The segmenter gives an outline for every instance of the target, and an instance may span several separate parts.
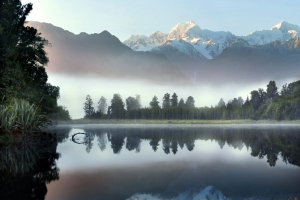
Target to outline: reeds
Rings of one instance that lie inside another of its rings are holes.
[[[41,114],[38,107],[34,104],[30,105],[27,101],[23,100],[13,99],[11,103],[7,105],[0,105],[0,132],[13,133],[15,132],[25,134],[40,131],[41,128],[46,126],[49,124],[49,120],[45,117],[47,116]]]

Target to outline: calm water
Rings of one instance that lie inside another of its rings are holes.
[[[222,125],[218,126],[200,125],[190,126],[178,125],[74,125],[72,126],[59,126],[50,131],[57,133],[57,140],[34,141],[30,140],[19,143],[1,147],[0,168],[0,199],[46,199],[50,200],[105,199],[111,200],[118,199],[236,199],[300,199],[300,126],[294,126]],[[75,133],[85,133],[76,135],[72,138]]]

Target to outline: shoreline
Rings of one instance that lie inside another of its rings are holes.
[[[58,125],[62,125],[83,124],[201,124],[205,125],[205,124],[209,125],[218,124],[233,124],[231,125],[238,124],[289,124],[300,125],[300,120],[285,120],[281,121],[271,120],[151,120],[140,119],[136,120],[122,119],[121,120],[113,119],[74,119],[76,120],[66,121],[53,121]]]

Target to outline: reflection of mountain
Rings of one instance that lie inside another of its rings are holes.
[[[229,199],[227,198],[223,195],[221,191],[218,190],[211,186],[208,186],[204,188],[192,188],[184,192],[179,194],[178,196],[171,198],[165,198],[165,197],[161,195],[141,194],[136,194],[126,200],[161,200],[165,199],[172,200],[217,200],[225,200]]]
[[[140,153],[142,140],[147,140],[152,148],[154,152],[160,147],[167,154],[175,154],[183,148],[187,148],[191,152],[195,147],[195,140],[213,140],[218,143],[221,149],[223,148],[225,144],[235,149],[240,150],[245,147],[251,149],[250,154],[255,157],[262,158],[266,157],[270,166],[275,166],[279,157],[281,157],[284,162],[299,166],[300,166],[300,152],[299,148],[300,144],[300,136],[298,133],[298,129],[293,128],[287,129],[278,129],[274,128],[266,129],[256,129],[244,128],[240,129],[218,128],[182,128],[178,129],[160,128],[149,128],[145,129],[141,128],[126,128],[122,129],[114,128],[101,128],[97,129],[84,129],[87,134],[85,139],[88,153],[93,146],[92,142],[96,136],[98,144],[102,151],[106,149],[107,142],[110,142],[114,153],[121,153],[124,146],[129,151],[134,150]]]
[[[0,199],[44,199],[47,192],[46,184],[50,183],[51,181],[59,179],[58,169],[56,165],[56,161],[59,157],[59,155],[56,151],[57,145],[57,141],[53,137],[50,141],[49,138],[41,139],[26,139],[21,142],[9,144],[9,145],[0,148]]]

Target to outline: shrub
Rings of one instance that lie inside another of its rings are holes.
[[[45,127],[51,123],[52,122],[48,120],[44,114],[43,116],[39,110],[39,107],[34,104],[30,105],[28,101],[22,100],[14,99],[7,105],[0,105],[0,132],[14,133],[15,132],[25,134],[33,132],[37,132],[41,130],[42,127]]]

